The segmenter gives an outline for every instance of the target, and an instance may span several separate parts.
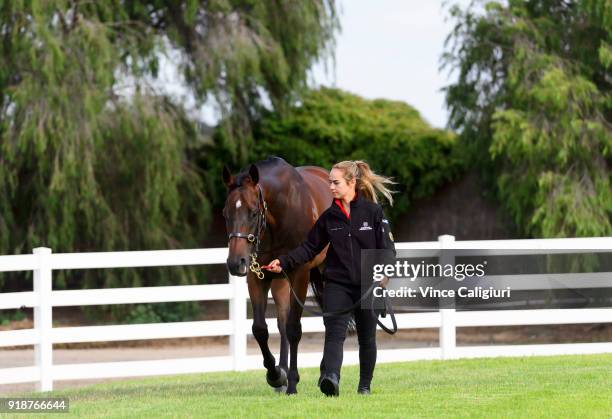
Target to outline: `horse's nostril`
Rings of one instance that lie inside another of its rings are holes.
[[[240,258],[240,262],[241,266],[243,264],[245,264],[246,266],[247,262],[246,258]]]

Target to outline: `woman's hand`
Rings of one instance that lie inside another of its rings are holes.
[[[267,265],[262,267],[262,268],[272,272],[275,273],[280,273],[282,270],[281,265],[279,259],[275,259]]]

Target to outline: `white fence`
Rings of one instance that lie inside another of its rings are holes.
[[[33,366],[0,369],[0,384],[36,382],[40,391],[52,391],[54,380],[129,377],[262,368],[262,355],[247,355],[247,337],[251,330],[251,320],[247,319],[246,305],[248,294],[244,277],[229,277],[229,284],[52,291],[52,270],[220,264],[225,264],[228,248],[181,250],[96,253],[54,254],[47,248],[36,248],[32,255],[0,256],[0,272],[33,270],[34,274],[33,292],[0,293],[0,310],[34,307],[34,329],[0,331],[0,347],[20,345],[35,345],[35,357]],[[480,357],[601,353],[612,352],[612,342],[534,345],[481,346],[456,347],[456,327],[596,323],[612,323],[612,309],[514,310],[479,312],[456,312],[449,308],[437,312],[397,314],[399,329],[440,328],[440,347],[428,348],[378,350],[378,362],[391,362],[430,359],[469,358]],[[53,365],[53,344],[81,342],[139,340],[230,335],[230,350],[228,355],[183,359]],[[229,320],[221,320],[153,324],[73,327],[52,327],[52,307],[71,306],[195,301],[230,300]],[[397,243],[396,249],[482,249],[486,255],[502,254],[507,249],[525,250],[524,254],[543,253],[548,249],[595,251],[612,250],[612,237],[594,238],[455,242],[453,236],[441,236],[437,242]],[[324,328],[321,318],[302,318],[303,332],[323,332]],[[322,353],[299,353],[299,367],[318,366]],[[346,351],[344,364],[359,363],[357,351]],[[268,319],[269,334],[278,333],[275,319]],[[607,284],[612,285],[612,278],[607,277]]]

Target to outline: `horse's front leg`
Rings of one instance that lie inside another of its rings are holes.
[[[297,367],[298,346],[302,335],[301,319],[302,313],[302,307],[296,300],[295,296],[291,293],[290,298],[290,305],[289,316],[287,324],[287,333],[290,349],[290,364],[288,378],[287,394],[297,394],[297,384],[300,378]],[[303,266],[294,271],[293,275],[290,278],[294,290],[302,303],[305,301],[309,277],[309,269]]]
[[[277,324],[280,335],[280,354],[279,365],[284,371],[288,371],[288,342],[286,330],[290,307],[290,297],[291,299],[289,284],[286,279],[282,277],[273,280],[271,287],[273,296],[277,310]]]
[[[249,271],[247,279],[248,286],[253,312],[253,319],[252,332],[261,350],[263,357],[263,366],[267,369],[266,378],[269,385],[276,388],[280,387],[286,384],[286,373],[275,366],[275,359],[269,348],[268,342],[269,336],[265,315],[267,304],[267,296],[270,286],[270,280],[266,279],[260,280]]]

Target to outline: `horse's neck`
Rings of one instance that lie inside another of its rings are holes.
[[[304,235],[303,226],[300,217],[304,217],[306,210],[312,206],[311,199],[304,187],[304,184],[294,186],[298,189],[293,191],[289,191],[290,197],[270,184],[266,190],[266,185],[261,186],[267,191],[265,198],[268,206],[266,236],[261,244],[264,250],[273,250],[281,248],[292,248],[299,243],[300,238]]]

